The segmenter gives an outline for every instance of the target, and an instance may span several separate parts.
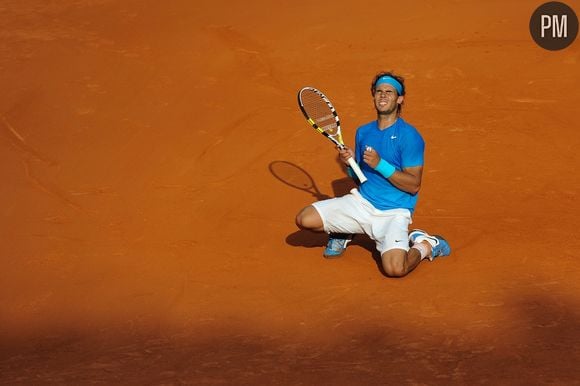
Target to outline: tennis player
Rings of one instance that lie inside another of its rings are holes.
[[[330,258],[341,256],[354,234],[366,234],[374,241],[381,256],[381,262],[385,275],[393,277],[404,277],[426,259],[431,261],[438,257],[450,255],[451,250],[449,244],[443,237],[417,229],[409,231],[421,184],[423,170],[425,143],[420,133],[400,117],[405,94],[404,78],[389,72],[381,72],[374,77],[371,84],[371,92],[378,119],[357,128],[355,140],[355,149],[346,148],[339,151],[340,159],[348,166],[347,158],[354,157],[369,180],[344,196],[316,202],[300,211],[296,218],[298,228],[329,233],[330,237],[323,256]],[[356,179],[351,169],[347,168],[349,175]]]

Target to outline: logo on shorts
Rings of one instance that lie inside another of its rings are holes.
[[[573,9],[564,3],[554,1],[545,3],[538,7],[531,16],[529,27],[530,33],[534,41],[542,48],[553,51],[563,49],[572,44],[576,37],[578,32],[578,19]]]

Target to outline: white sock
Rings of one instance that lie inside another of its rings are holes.
[[[420,254],[422,260],[429,257],[430,253],[429,248],[424,244],[420,242],[417,242],[411,247],[418,250]]]
[[[436,246],[438,242],[436,240],[433,236],[425,235],[420,235],[422,236],[418,236],[415,240],[415,244],[417,244],[423,241],[427,241],[432,247],[435,247]]]

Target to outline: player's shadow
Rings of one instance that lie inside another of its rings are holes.
[[[278,160],[274,161],[269,164],[269,170],[274,177],[283,183],[295,189],[301,190],[313,196],[317,201],[342,196],[350,192],[356,185],[350,177],[346,177],[335,180],[331,182],[332,190],[332,195],[325,194],[320,191],[311,175],[305,170],[299,166],[291,162]],[[306,230],[298,230],[287,236],[286,243],[291,246],[311,248],[317,248],[324,247],[327,243],[329,236],[325,233],[308,231]],[[376,262],[380,257],[376,250],[374,242],[366,235],[355,235],[350,245],[357,245],[369,251]]]

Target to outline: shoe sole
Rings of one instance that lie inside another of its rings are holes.
[[[342,253],[335,255],[333,255],[323,254],[323,257],[327,259],[333,259],[341,257],[344,253],[343,251]]]

